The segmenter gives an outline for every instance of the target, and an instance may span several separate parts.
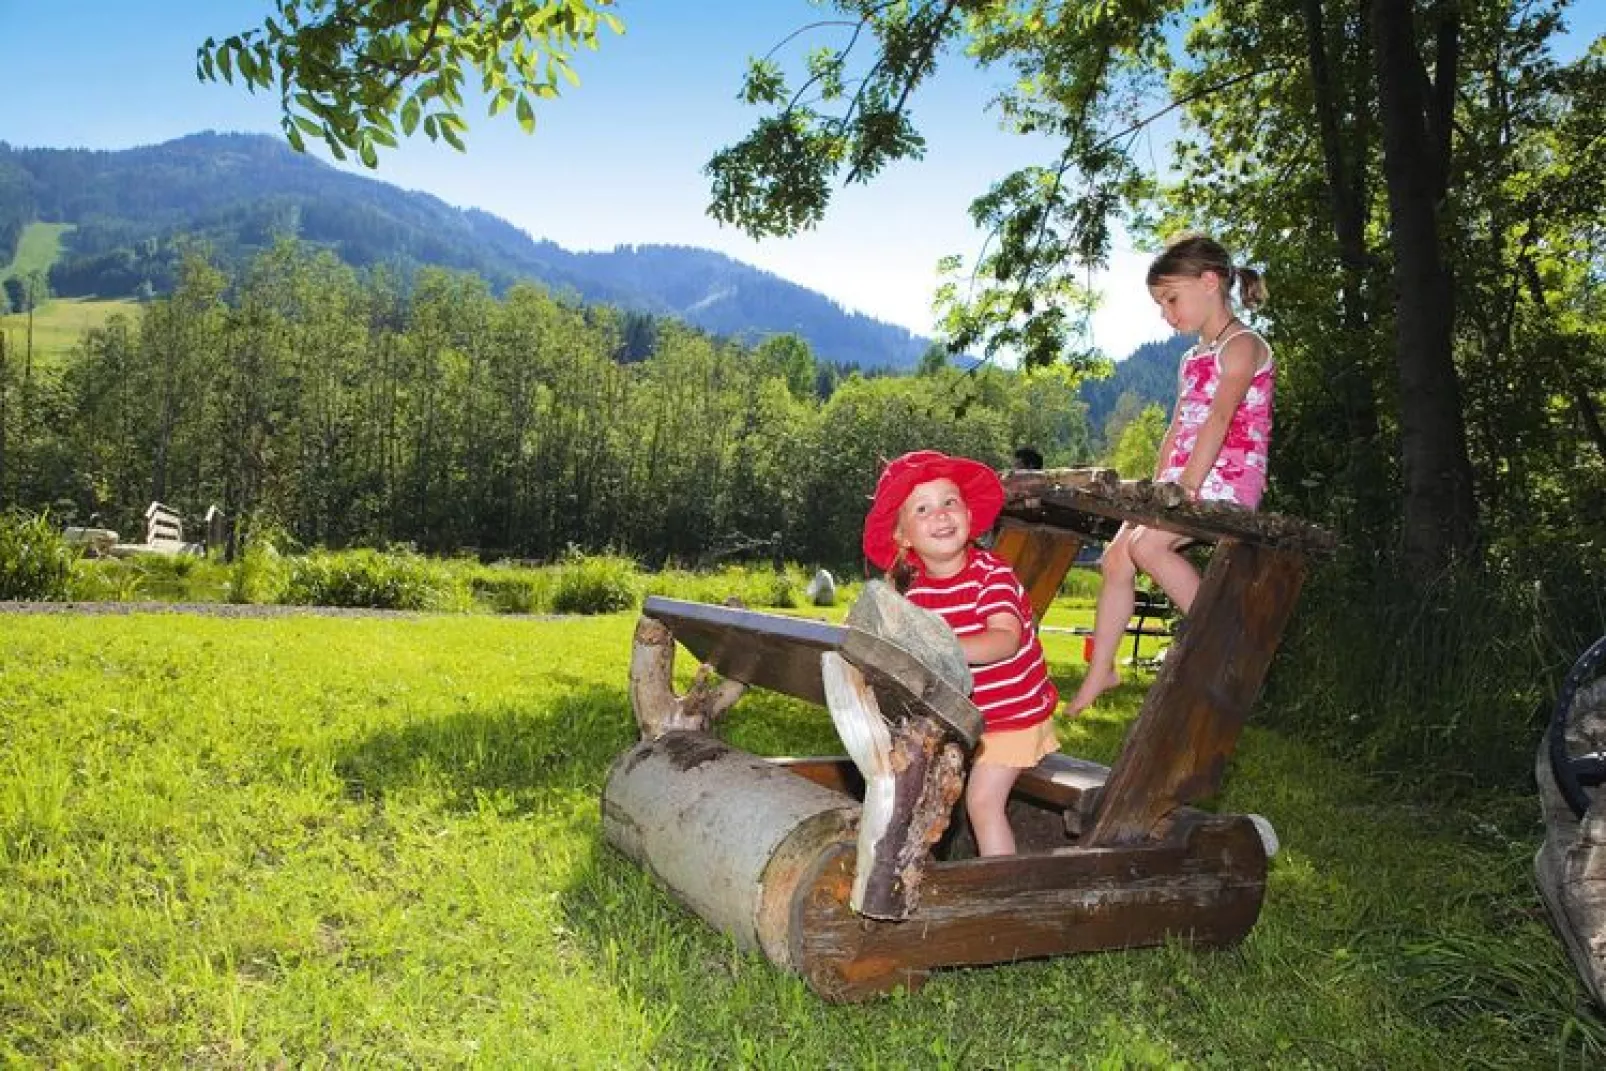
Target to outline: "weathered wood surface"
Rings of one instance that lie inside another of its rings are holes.
[[[908,712],[928,714],[951,728],[969,748],[982,733],[982,716],[968,698],[909,652],[892,642],[855,627],[653,596],[646,600],[642,613],[668,626],[676,640],[704,664],[710,665],[727,679],[774,690],[826,706],[819,655],[836,650],[865,674],[877,694],[883,715],[894,719]]]
[[[1179,806],[1208,797],[1216,792],[1295,603],[1304,577],[1304,558],[1296,552],[1226,539],[1217,547],[1193,605],[1188,629],[1169,652],[1103,788],[1089,843],[1105,846],[1138,842],[1150,836]]]
[[[839,843],[850,850],[859,811],[857,802],[704,733],[676,731],[638,744],[614,760],[601,799],[604,840],[653,875],[686,906],[747,949],[762,949],[773,962],[790,967],[792,905],[800,879],[830,845]]]
[[[744,692],[746,686],[739,681],[728,680],[715,682],[707,666],[700,666],[688,691],[683,695],[676,693],[673,684],[675,637],[663,623],[652,617],[641,616],[634,634],[629,680],[632,707],[641,733],[645,739],[651,740],[674,731],[707,731]]]
[[[993,552],[1010,564],[1028,593],[1036,620],[1040,623],[1052,604],[1068,571],[1072,567],[1084,541],[1080,535],[1062,528],[1038,524],[1028,524],[1006,518],[1000,524],[993,546]]]
[[[919,914],[904,923],[864,920],[847,906],[853,871],[852,851],[846,847],[829,850],[799,887],[793,927],[791,959],[815,991],[831,1001],[856,1001],[899,986],[918,987],[933,968],[1006,962],[1044,956],[1155,945],[1173,937],[1201,946],[1225,946],[1240,940],[1254,924],[1265,894],[1266,857],[1252,821],[1242,816],[1215,817],[1195,812],[1176,824],[1166,838],[1141,845],[1103,849],[1067,849],[1053,854],[980,858],[933,865],[926,873]]]
[[[1575,815],[1558,789],[1551,764],[1549,733],[1537,750],[1535,776],[1546,833],[1534,863],[1536,881],[1553,924],[1579,976],[1599,1007],[1606,1008],[1606,807],[1599,789],[1589,790],[1593,800],[1581,819]],[[1575,755],[1602,751],[1606,740],[1606,678],[1576,694],[1566,723],[1567,751]]]
[[[882,717],[874,693],[861,672],[838,653],[828,651],[822,658],[829,708],[839,734],[865,781],[851,908],[869,918],[906,919],[918,906],[922,877],[932,846],[942,837],[964,785],[966,755],[947,726],[930,717],[914,714],[899,724],[895,734]]]
[[[848,615],[848,625],[834,626],[742,609],[649,598],[638,626],[631,673],[631,696],[644,736],[706,730],[735,696],[722,690],[756,684],[825,704],[867,783],[858,839],[859,865],[853,908],[875,918],[906,918],[918,905],[922,872],[934,843],[941,838],[964,784],[965,757],[982,729],[982,717],[968,698],[970,673],[955,635],[937,616],[913,606],[879,581],[870,583]],[[704,662],[697,680],[686,696],[675,696],[670,684],[676,639]],[[715,688],[704,674],[710,665],[728,679]]]
[[[1077,478],[1084,470],[1013,471],[1004,476],[1006,496],[1004,515],[1020,521],[1045,523],[1073,531],[1087,531],[1087,516],[1155,526],[1204,542],[1231,539],[1310,554],[1327,554],[1336,547],[1336,538],[1323,528],[1291,516],[1247,510],[1228,503],[1187,501],[1185,493],[1175,484],[1136,480],[1111,485],[1107,479],[1085,480]]]

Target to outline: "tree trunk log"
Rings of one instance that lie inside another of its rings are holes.
[[[601,799],[605,841],[656,877],[682,903],[745,949],[763,951],[774,963],[791,968],[790,935],[793,896],[804,873],[830,845],[850,843],[859,813],[857,802],[701,732],[671,732],[659,738],[642,741],[613,762]]]

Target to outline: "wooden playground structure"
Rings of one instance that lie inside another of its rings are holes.
[[[1309,557],[1332,549],[1331,535],[1297,519],[1209,504],[1188,505],[1171,485],[1121,484],[1108,469],[1010,472],[1005,479],[1007,501],[993,549],[1014,565],[1041,620],[1084,541],[1108,538],[1123,521],[1163,528],[1215,546],[1184,635],[1173,644],[1112,767],[1055,753],[1020,778],[1010,804],[1018,854],[978,859],[954,817],[982,717],[967,697],[968,671],[874,582],[842,625],[661,598],[648,599],[635,633],[629,688],[642,739],[614,761],[602,797],[604,837],[709,923],[802,977],[825,1000],[853,1001],[900,986],[917,988],[933,969],[1158,944],[1172,938],[1207,947],[1231,945],[1250,932],[1262,904],[1271,831],[1262,818],[1210,812],[1193,806],[1215,794],[1299,594]],[[712,735],[713,724],[752,685],[827,706],[849,756],[769,760],[734,748]],[[703,664],[689,690],[678,695],[670,683],[677,643]]]

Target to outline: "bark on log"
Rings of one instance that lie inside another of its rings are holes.
[[[1330,532],[1295,517],[1247,510],[1227,502],[1188,502],[1184,492],[1175,484],[1146,481],[1065,483],[1061,474],[1069,470],[1052,470],[1043,472],[1010,472],[1004,479],[1006,493],[1005,516],[1026,522],[1040,522],[1093,535],[1083,517],[1093,516],[1161,528],[1208,543],[1228,538],[1310,554],[1328,554],[1336,547],[1336,539]]]
[[[715,683],[709,666],[701,664],[688,691],[684,696],[676,695],[672,684],[675,641],[670,631],[661,621],[642,615],[635,630],[629,677],[631,703],[638,725],[644,739],[655,739],[671,731],[705,731],[745,692],[745,684],[728,680]]]
[[[774,963],[791,968],[792,906],[798,883],[832,845],[850,845],[859,811],[855,801],[701,732],[673,732],[653,740],[644,740],[618,758],[609,771],[601,800],[605,841],[653,875],[682,903],[745,949],[762,950]]]
[[[929,861],[931,848],[942,836],[964,784],[965,756],[950,730],[932,717],[906,717],[890,728],[864,675],[840,655],[830,651],[821,658],[830,715],[849,754],[865,779],[864,801],[857,843],[855,877],[849,902],[853,910],[870,918],[905,919],[917,908],[923,872]]]

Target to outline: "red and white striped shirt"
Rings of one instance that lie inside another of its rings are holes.
[[[1059,700],[1058,691],[1048,677],[1044,655],[1038,637],[1029,597],[1010,566],[988,551],[972,547],[965,567],[952,577],[936,579],[919,572],[906,597],[915,604],[938,613],[960,638],[985,631],[987,618],[998,613],[1011,613],[1022,622],[1022,643],[1013,655],[993,663],[971,666],[974,684],[971,698],[983,714],[986,732],[1011,731],[1030,727],[1050,718]]]

